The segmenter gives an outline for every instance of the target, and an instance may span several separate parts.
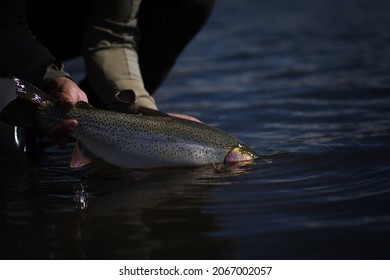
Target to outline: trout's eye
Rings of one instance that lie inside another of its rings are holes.
[[[232,149],[225,158],[224,162],[227,163],[237,162],[248,161],[252,161],[256,159],[257,157],[257,155],[246,149],[241,145],[239,145],[239,146]]]

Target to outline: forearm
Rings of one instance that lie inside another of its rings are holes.
[[[138,62],[137,45],[139,38],[139,31],[137,25],[137,17],[140,1],[125,1],[119,0],[114,2],[110,1],[101,2],[101,6],[94,6],[87,23],[83,46],[83,50],[87,75],[94,89],[105,104],[109,109],[118,110],[118,101],[114,96],[120,91],[129,89],[135,91],[135,103],[144,106],[151,108],[156,108],[154,100],[145,90]]]

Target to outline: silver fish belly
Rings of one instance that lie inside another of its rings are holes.
[[[175,166],[194,166],[206,164],[223,162],[230,150],[242,142],[219,130],[203,124],[171,117],[140,116],[99,110],[85,110],[76,108],[70,112],[69,117],[77,119],[79,124],[71,136],[81,141],[82,145],[98,157],[109,163],[126,168],[141,168]]]

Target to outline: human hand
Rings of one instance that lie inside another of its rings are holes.
[[[51,86],[51,94],[57,98],[60,106],[65,112],[67,112],[74,107],[77,102],[80,101],[88,102],[88,99],[86,95],[78,86],[74,81],[66,77],[58,77],[52,81]]]
[[[88,102],[88,99],[86,95],[78,86],[74,81],[66,77],[58,77],[52,81],[51,86],[51,94],[57,98],[59,105],[64,112],[67,112],[73,108],[78,101]],[[53,127],[50,130],[46,131],[47,136],[55,143],[61,146],[65,146],[69,141],[68,134],[72,132],[77,127],[78,123],[74,118],[69,120],[65,120],[64,122]]]

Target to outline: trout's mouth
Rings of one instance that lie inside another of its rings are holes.
[[[244,146],[240,144],[238,144],[238,146],[234,148],[229,152],[225,158],[224,162],[227,163],[240,162],[249,161],[253,161],[258,158],[257,154],[249,148]]]

